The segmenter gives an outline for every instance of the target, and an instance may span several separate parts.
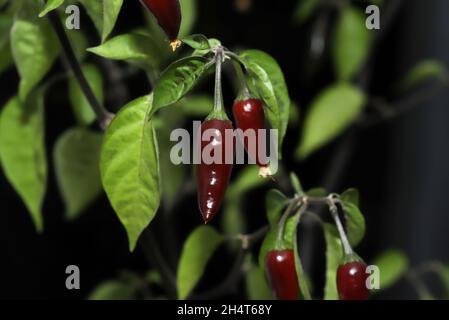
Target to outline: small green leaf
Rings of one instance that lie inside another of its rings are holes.
[[[397,250],[390,250],[385,252],[376,258],[372,264],[378,267],[380,272],[380,289],[382,290],[386,289],[391,286],[395,283],[403,276],[406,271],[408,267],[408,260],[404,253]]]
[[[88,300],[132,300],[136,294],[136,290],[131,284],[125,283],[121,281],[114,280],[112,281],[107,281],[101,284],[92,291],[89,295]]]
[[[25,100],[27,96],[45,75],[51,67],[58,54],[59,50],[58,42],[53,30],[46,19],[40,19],[37,17],[38,5],[35,1],[25,1],[22,8],[17,15],[11,30],[11,44],[14,60],[20,76],[19,96],[21,100]]]
[[[266,198],[266,202],[267,218],[271,226],[274,227],[276,226],[279,220],[282,213],[283,208],[288,204],[288,198],[284,194],[276,189],[272,189],[267,192]]]
[[[159,177],[159,163],[156,139],[152,122],[147,116],[151,112],[152,96],[146,96],[135,100],[123,108],[116,116],[108,128],[105,135],[101,155],[100,166],[103,186],[113,207],[126,230],[128,235],[130,250],[134,250],[137,240],[141,233],[153,219],[158,209],[160,200]]]
[[[302,140],[297,152],[297,157],[303,159],[332,140],[348,127],[357,117],[361,111],[365,103],[365,94],[358,89],[348,84],[338,84],[324,90],[313,102],[306,118],[302,134]]]
[[[196,35],[192,35],[185,37],[181,38],[180,40],[187,45],[196,50],[210,50],[210,46],[209,41],[204,35],[200,34],[194,34]]]
[[[305,192],[304,191],[302,187],[301,183],[297,175],[293,172],[291,172],[290,175],[290,180],[293,187],[296,193],[301,195]]]
[[[74,114],[77,120],[80,125],[90,125],[95,121],[96,117],[95,113],[94,113],[90,104],[87,100],[85,96],[78,83],[73,76],[69,80],[69,96]],[[94,94],[100,103],[103,104],[104,97],[103,96],[103,80],[100,72],[95,65],[87,64],[82,67],[83,72],[94,93]]]
[[[197,19],[198,6],[197,5],[197,0],[181,0],[180,2],[182,18],[179,35],[182,37],[189,34],[190,34],[194,26]]]
[[[287,129],[289,118],[289,111],[291,103],[288,91],[283,73],[280,67],[274,58],[264,52],[256,50],[249,50],[241,53],[240,57],[251,77],[254,86],[260,96],[265,101],[267,117],[272,128],[279,130],[278,137],[279,157],[281,157],[281,149],[283,140]]]
[[[262,271],[259,266],[255,265],[252,261],[250,256],[248,256],[247,263],[249,267],[245,274],[245,280],[247,296],[249,300],[272,300],[273,298],[272,293],[268,285],[265,275]]]
[[[358,207],[351,203],[347,202],[343,202],[344,211],[346,220],[346,229],[349,242],[353,246],[357,246],[363,238],[365,234],[365,230],[366,228],[365,224],[365,220],[363,216]]]
[[[99,46],[87,49],[88,51],[105,58],[115,60],[122,60],[141,63],[145,65],[155,66],[159,65],[161,58],[160,49],[155,46],[153,39],[151,36],[145,33],[136,31],[131,33],[117,36],[105,42]]]
[[[45,150],[44,129],[44,115],[43,90],[36,88],[28,97],[24,104],[16,97],[12,98],[6,105],[1,114],[0,119],[0,139],[1,161],[5,175],[8,180],[23,200],[33,220],[38,231],[43,231],[42,206],[46,190],[47,176],[47,162]]]
[[[351,189],[346,190],[341,196],[342,201],[349,203],[351,203],[356,206],[358,207],[360,204],[360,195],[358,190],[356,189],[351,188]]]
[[[65,0],[48,0],[46,4],[45,5],[44,9],[40,12],[39,17],[43,17],[50,12],[58,8],[63,4]]]
[[[205,50],[194,50],[194,53],[193,51],[192,56],[203,56],[207,54],[211,51],[210,49],[221,45],[221,43],[218,39],[212,38],[210,39],[208,39],[209,45],[210,48]]]
[[[154,112],[163,107],[168,106],[178,101],[189,92],[205,72],[207,64],[207,60],[200,57],[187,57],[172,64],[167,68],[161,76],[154,90],[154,95],[153,112]]]
[[[288,218],[285,224],[283,238],[286,248],[293,249],[294,245],[294,240],[296,236],[296,232],[298,223],[298,218],[296,215]]]
[[[116,23],[119,14],[123,4],[123,0],[103,0],[103,17],[102,38],[102,42],[104,42],[112,31]]]
[[[326,283],[324,291],[324,300],[338,300],[339,298],[336,283],[336,276],[337,270],[343,258],[343,248],[337,231],[334,225],[326,224],[323,227],[327,249],[326,250]]]
[[[366,18],[365,14],[358,9],[351,7],[345,7],[342,11],[335,28],[333,48],[333,57],[336,73],[339,80],[351,80],[357,72],[361,69],[367,58],[370,50],[372,39],[372,33],[367,29],[365,24]]]
[[[301,0],[303,1],[299,1],[293,15],[293,20],[296,25],[300,25],[304,23],[306,20],[310,18],[319,6],[321,2],[321,0]]]
[[[186,241],[185,241],[178,268],[177,277],[178,295],[179,299],[183,299],[187,298],[202,276],[206,266],[215,251],[225,238],[211,227],[203,225],[198,227],[191,233]]]
[[[448,82],[449,75],[446,66],[442,63],[438,61],[432,60],[427,60],[420,63],[413,67],[401,81],[398,86],[399,91],[403,92],[414,87],[415,86],[432,78],[440,79],[444,82]]]
[[[306,195],[310,197],[325,197],[327,194],[327,190],[323,188],[314,188],[307,191],[306,190]]]
[[[102,135],[84,128],[72,128],[59,137],[54,149],[54,159],[56,176],[59,186],[66,208],[66,217],[69,219],[74,219],[101,193],[102,189],[99,167],[101,145],[102,143]]]

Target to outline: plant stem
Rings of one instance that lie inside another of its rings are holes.
[[[55,31],[61,45],[63,52],[68,64],[74,75],[81,89],[97,117],[97,121],[102,129],[105,130],[114,117],[114,115],[106,110],[99,102],[94,93],[85,76],[77,59],[69,39],[59,18],[56,12],[50,12],[48,15],[49,20]]]
[[[214,105],[214,111],[218,113],[222,112],[224,106],[222,88],[222,73],[223,53],[223,49],[218,47],[215,57],[216,68],[215,79]]]
[[[344,252],[346,256],[353,255],[353,250],[349,242],[340,219],[338,215],[338,209],[334,201],[335,200],[330,197],[328,199],[329,210],[334,220],[341,239],[344,250]]]
[[[286,222],[292,212],[297,205],[306,205],[306,201],[305,201],[298,203],[297,198],[292,198],[294,199],[291,199],[289,204],[288,206],[281,217],[278,224],[276,245],[276,249],[278,250],[282,249],[284,240],[283,241],[283,236]]]

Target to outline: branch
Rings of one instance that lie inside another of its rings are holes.
[[[86,78],[77,59],[69,39],[56,12],[50,12],[48,15],[49,20],[60,42],[63,52],[68,64],[74,75],[80,87],[93,110],[96,115],[98,123],[103,130],[105,130],[112,120],[115,115],[109,112],[100,104]]]

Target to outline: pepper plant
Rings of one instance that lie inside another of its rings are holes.
[[[282,161],[276,174],[257,155],[258,146],[252,150],[244,140],[243,145],[254,162],[233,175],[233,164],[199,164],[195,166],[174,165],[170,160],[170,133],[189,119],[203,121],[201,130],[212,128],[218,132],[212,142],[223,144],[224,129],[277,129],[278,158],[301,162],[354,126],[372,125],[385,117],[392,118],[402,111],[397,109],[379,113],[363,79],[380,33],[371,32],[365,28],[365,16],[357,1],[300,1],[293,19],[301,25],[323,6],[337,13],[332,43],[335,83],[325,88],[312,102],[302,121],[300,142],[293,152],[282,146],[289,127],[298,127],[299,108],[291,99],[284,75],[278,63],[270,54],[257,49],[233,50],[217,39],[191,33],[198,5],[196,0],[143,0],[140,9],[146,17],[146,24],[130,32],[117,35],[114,31],[124,0],[43,0],[1,1],[0,32],[0,72],[15,67],[20,77],[17,92],[2,108],[0,116],[0,158],[4,174],[23,201],[38,232],[46,232],[42,211],[49,170],[54,170],[66,208],[66,218],[75,220],[104,190],[112,208],[126,231],[130,251],[134,252],[138,243],[151,253],[153,269],[143,276],[125,271],[118,279],[101,284],[91,295],[92,299],[117,298],[155,298],[148,288],[161,287],[163,298],[218,298],[237,287],[244,278],[248,298],[255,299],[340,299],[368,299],[366,264],[353,250],[365,236],[365,220],[360,208],[358,191],[352,188],[342,192],[320,188],[303,189],[297,173],[289,173]],[[177,201],[187,193],[185,185],[198,192],[198,223],[183,243],[175,276],[150,232],[156,215],[172,216]],[[67,81],[74,125],[62,134],[53,148],[53,168],[49,168],[45,143],[45,121],[45,100],[51,98],[53,84],[60,81]],[[326,266],[324,294],[318,297],[301,259],[299,227],[306,218],[321,227],[326,244]],[[92,61],[102,61],[108,66],[114,65],[122,73],[142,72],[148,80],[148,93],[134,98],[116,110],[108,109],[103,89],[104,73]],[[228,275],[212,290],[204,292],[195,290],[215,252],[223,245],[236,257]],[[437,78],[447,87],[447,72],[439,62],[426,61],[412,70],[397,87],[400,92],[411,90],[429,78]],[[245,195],[257,188],[265,188],[266,224],[254,230],[247,230],[252,215],[241,210]],[[399,252],[391,251],[375,262],[386,276],[380,286],[383,290],[398,280],[407,271],[407,259]],[[80,5],[98,32],[97,43],[90,47],[84,30],[70,30],[65,27],[67,8]],[[235,88],[233,108],[226,108],[223,96],[223,70],[227,71]],[[214,85],[213,94],[199,94],[197,88],[200,83]],[[67,71],[55,74],[50,72],[59,56]],[[434,264],[434,270],[447,276],[447,266]],[[150,245],[140,239],[146,234],[150,237]],[[420,290],[422,298],[431,295]]]

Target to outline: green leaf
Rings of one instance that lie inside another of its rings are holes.
[[[122,60],[141,63],[145,65],[155,66],[159,65],[161,58],[161,51],[155,44],[152,37],[145,33],[136,31],[134,32],[117,36],[105,42],[99,46],[87,49],[88,51],[105,58],[115,60]]]
[[[136,294],[136,290],[131,284],[125,283],[121,281],[114,280],[112,281],[107,281],[101,284],[92,291],[89,295],[88,300],[132,300]]]
[[[48,14],[50,12],[58,8],[63,4],[65,0],[48,0],[45,5],[44,9],[40,12],[39,17],[41,18]]]
[[[72,107],[75,117],[80,125],[90,125],[95,121],[96,117],[95,113],[94,113],[90,104],[87,100],[76,79],[72,76],[69,80],[69,96]],[[103,80],[100,72],[95,65],[87,64],[82,67],[83,72],[94,93],[94,94],[100,103],[103,104],[104,97],[103,96]]]
[[[255,265],[252,261],[252,257],[248,256],[247,263],[249,265],[248,269],[245,274],[245,281],[247,297],[250,300],[272,300],[273,298],[271,290],[268,285],[265,275],[262,271],[259,266]]]
[[[204,35],[200,34],[194,34],[196,35],[191,35],[186,37],[182,37],[180,40],[187,45],[196,50],[210,50],[210,46],[209,41]]]
[[[446,299],[449,299],[449,266],[438,263],[437,270],[436,270],[440,277],[445,290]]]
[[[189,92],[205,72],[207,68],[207,60],[200,57],[187,57],[171,64],[164,72],[161,76],[154,90],[154,95],[153,112],[154,112],[161,108],[172,104],[178,101]]]
[[[288,202],[288,198],[281,192],[276,189],[272,189],[267,192],[266,198],[266,202],[267,218],[271,226],[274,227],[276,226],[280,218],[282,211]]]
[[[38,19],[37,14],[39,7],[35,1],[25,1],[22,8],[17,15],[11,30],[11,44],[14,60],[20,76],[19,96],[21,100],[25,100],[27,96],[45,75],[51,67],[58,54],[59,50],[58,42],[53,30],[46,19]]]
[[[402,92],[412,88],[417,85],[430,79],[434,78],[439,79],[444,82],[448,82],[449,75],[446,66],[442,63],[438,61],[434,60],[427,60],[418,64],[411,69],[402,80],[398,85],[398,89]]]
[[[295,268],[300,289],[300,293],[307,301],[312,299],[310,292],[309,285],[309,279],[306,275],[303,268],[302,263],[300,259],[298,246],[297,235],[297,228],[300,221],[301,217],[300,215],[296,215],[291,218],[295,227],[292,236],[292,242],[295,259]]]
[[[102,34],[103,26],[103,1],[105,0],[78,0],[85,8],[87,12],[87,13],[93,22],[99,34]]]
[[[276,60],[269,55],[261,51],[255,50],[249,50],[241,53],[240,57],[252,79],[254,86],[266,105],[266,111],[268,119],[272,128],[278,130],[279,157],[281,157],[281,150],[282,144],[287,128],[289,119],[290,99],[283,73]]]
[[[360,71],[368,56],[370,50],[372,39],[372,33],[366,28],[365,23],[366,18],[365,14],[358,9],[350,7],[345,7],[342,11],[336,25],[335,30],[332,56],[333,58],[335,68],[338,79],[343,81],[350,80],[354,77],[356,73]]]
[[[266,264],[266,257],[269,251],[274,250],[276,245],[277,236],[277,232],[276,227],[274,227],[269,230],[264,239],[260,248],[258,260],[260,269],[262,270],[263,274],[265,274]]]
[[[102,38],[102,42],[104,42],[112,31],[116,23],[119,14],[123,4],[123,0],[103,0],[103,17]]]
[[[404,253],[397,250],[388,250],[376,258],[372,264],[378,267],[380,272],[380,289],[382,290],[386,289],[391,286],[395,283],[404,275],[407,270],[409,263],[407,258]]]
[[[194,50],[194,53],[193,51],[192,56],[203,56],[207,54],[211,51],[210,49],[221,45],[221,43],[219,40],[214,38],[210,38],[209,40],[208,38],[209,47],[211,48],[204,50]]]
[[[66,207],[66,217],[69,219],[74,219],[101,193],[102,189],[99,166],[102,140],[102,135],[85,128],[73,128],[68,130],[60,136],[56,143],[53,154],[57,181]]]
[[[299,221],[297,215],[288,218],[285,224],[283,238],[286,248],[293,249],[294,247],[294,242],[296,235],[297,226]]]
[[[309,19],[312,15],[318,8],[321,2],[321,0],[302,0],[300,1],[299,1],[293,15],[293,20],[296,25],[300,25],[304,23],[307,19]]]
[[[293,187],[296,193],[301,195],[304,194],[304,190],[303,189],[300,181],[297,175],[293,172],[291,172],[290,175],[290,180]]]
[[[187,298],[202,276],[206,266],[215,251],[225,238],[209,226],[202,225],[195,229],[189,236],[185,243],[182,251],[177,273],[177,277],[178,295],[179,299],[183,299]]]
[[[182,17],[182,19],[179,33],[181,37],[190,34],[194,26],[197,19],[198,6],[197,5],[197,0],[181,0],[180,2]]]
[[[355,87],[348,84],[338,84],[325,89],[313,102],[305,120],[302,136],[302,140],[297,152],[297,157],[303,159],[332,140],[341,133],[357,118],[363,107],[366,99],[364,93]]]
[[[1,161],[4,171],[6,177],[23,200],[33,220],[38,231],[43,231],[43,223],[41,210],[46,189],[47,177],[47,165],[45,149],[44,132],[44,114],[43,91],[39,89],[32,92],[28,97],[24,104],[16,97],[12,98],[6,105],[1,114],[0,121],[0,139]]]
[[[346,223],[346,228],[348,239],[352,246],[358,245],[363,238],[365,234],[365,229],[366,229],[364,217],[359,208],[359,194],[358,190],[354,189],[350,189],[341,194],[341,201],[342,199]]]
[[[152,123],[148,117],[152,104],[151,96],[145,96],[131,102],[120,111],[107,129],[101,153],[100,167],[103,186],[113,207],[126,230],[128,235],[130,250],[134,249],[141,233],[153,219],[159,206],[160,199],[159,178],[159,163],[156,139]]]
[[[310,190],[306,191],[306,195],[310,197],[325,197],[327,194],[327,190],[323,188],[317,187],[319,188],[308,189]]]
[[[346,190],[341,196],[342,201],[349,203],[351,203],[356,206],[358,207],[360,204],[360,195],[358,190],[356,189],[351,188],[351,189]]]
[[[324,300],[338,300],[339,298],[336,283],[336,276],[337,270],[343,258],[343,248],[337,231],[334,225],[326,224],[323,227],[326,244],[326,282],[324,292]]]
[[[262,178],[258,175],[259,169],[257,166],[248,166],[240,172],[238,176],[228,189],[226,196],[228,198],[234,200],[242,196],[242,194],[250,190],[267,184],[267,179]]]

